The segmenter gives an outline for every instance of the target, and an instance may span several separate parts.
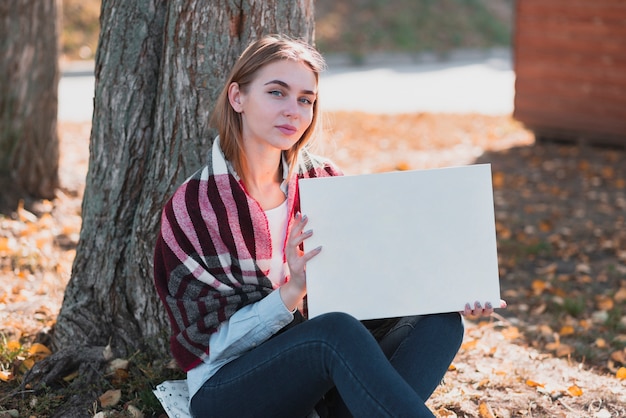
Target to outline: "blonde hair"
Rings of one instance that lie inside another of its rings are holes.
[[[241,91],[245,92],[259,70],[271,63],[281,60],[291,60],[306,64],[314,74],[317,83],[319,79],[319,75],[326,67],[324,59],[316,49],[303,41],[279,35],[268,35],[250,44],[241,55],[235,64],[215,105],[210,122],[218,131],[221,147],[227,160],[231,162],[241,179],[245,181],[246,167],[246,159],[243,151],[242,124],[241,115],[231,107],[228,97],[228,88],[234,82],[238,84]],[[318,100],[314,100],[313,109],[313,117],[311,123],[297,142],[291,149],[284,152],[290,169],[295,167],[299,151],[313,138],[318,128],[319,117],[318,112]]]

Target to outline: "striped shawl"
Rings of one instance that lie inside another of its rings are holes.
[[[157,291],[166,308],[172,327],[170,346],[173,356],[185,371],[189,371],[200,363],[209,353],[208,340],[221,323],[227,320],[241,307],[258,301],[273,291],[274,287],[268,276],[272,250],[268,221],[260,205],[246,193],[224,158],[217,137],[208,155],[208,163],[182,184],[166,204],[162,212],[160,233],[157,239],[154,257],[154,278]],[[328,162],[303,151],[288,183],[288,207],[291,221],[299,207],[297,178],[334,176],[342,174]]]

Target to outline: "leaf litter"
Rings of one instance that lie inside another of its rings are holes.
[[[510,306],[487,319],[467,319],[465,340],[444,381],[427,403],[439,417],[626,417],[626,151],[580,144],[536,143],[533,134],[509,116],[490,116],[475,114],[435,114],[427,113],[388,115],[353,112],[334,112],[327,114],[327,138],[317,145],[317,151],[330,156],[348,174],[420,169],[488,162],[492,164],[502,296]],[[0,398],[5,404],[12,381],[19,380],[21,371],[50,353],[42,337],[53,327],[70,274],[81,224],[80,209],[87,168],[90,123],[61,123],[61,188],[53,201],[29,202],[10,216],[0,217],[0,334],[0,373],[9,383],[0,382]],[[101,394],[100,402],[114,409],[122,380],[128,380],[127,359],[115,359],[111,364],[113,391]],[[125,402],[125,408],[143,409],[141,404]]]

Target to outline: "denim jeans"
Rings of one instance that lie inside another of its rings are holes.
[[[440,382],[459,348],[463,337],[463,325],[459,314],[455,313],[403,318],[378,342],[362,323],[349,315],[341,313],[329,313],[304,322],[272,338],[221,368],[194,396],[191,403],[191,412],[196,417],[228,417],[293,418],[304,417],[318,405],[323,405],[331,417],[433,417],[432,412],[426,407],[425,402]]]

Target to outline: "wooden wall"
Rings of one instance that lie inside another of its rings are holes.
[[[626,0],[516,0],[514,50],[515,86],[514,117],[534,131],[538,138],[560,139],[626,146]]]

